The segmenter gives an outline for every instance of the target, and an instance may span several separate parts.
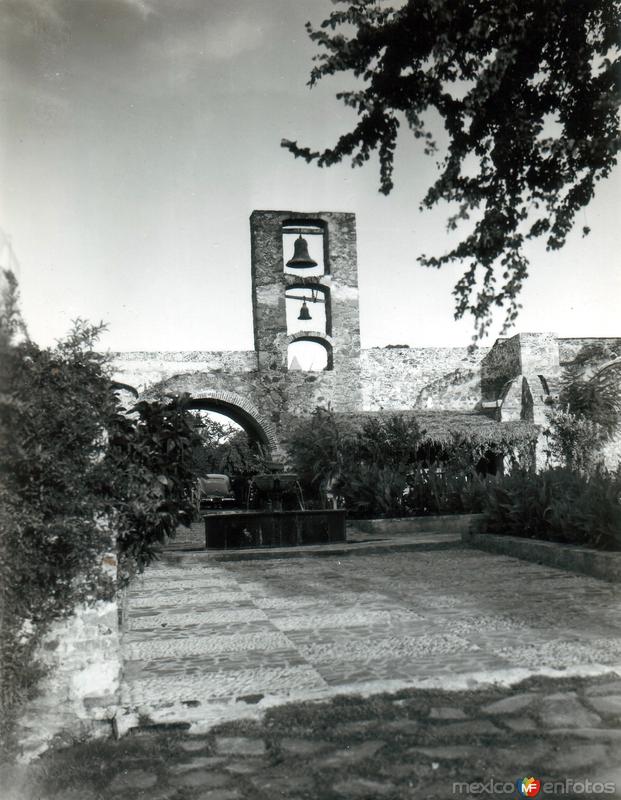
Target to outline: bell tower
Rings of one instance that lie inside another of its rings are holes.
[[[358,267],[356,255],[356,215],[336,212],[253,211],[250,220],[252,264],[252,303],[255,347],[260,374],[276,377],[276,372],[285,379],[290,404],[308,411],[318,405],[331,405],[335,410],[357,411],[361,406],[360,361],[360,318],[358,302]],[[301,345],[320,354],[312,365],[300,365],[297,356]]]
[[[312,371],[318,380],[322,375],[325,381],[332,372],[331,382],[350,388],[359,400],[360,350],[360,334],[355,215],[350,213],[326,212],[254,211],[250,218],[254,341],[260,371],[277,370],[289,373],[292,382],[296,371],[302,369],[290,354],[298,342],[310,342],[326,350],[322,367],[313,366]]]

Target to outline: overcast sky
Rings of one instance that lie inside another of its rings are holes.
[[[102,344],[116,350],[251,349],[249,214],[254,209],[349,210],[357,214],[363,344],[459,345],[470,342],[471,322],[454,323],[452,290],[458,271],[427,271],[415,263],[419,254],[445,251],[447,240],[442,209],[420,214],[417,206],[433,175],[434,159],[425,156],[404,128],[396,163],[396,188],[388,198],[379,194],[376,163],[353,171],[348,164],[322,171],[295,159],[279,147],[283,136],[318,148],[329,144],[352,123],[352,115],[333,98],[339,84],[326,80],[311,92],[306,85],[314,48],[303,27],[307,18],[319,23],[333,6],[325,0],[0,0],[0,228],[10,236],[21,267],[22,304],[32,337],[47,345],[63,334],[76,316],[110,323]],[[617,301],[621,297],[619,179],[618,170],[578,222],[593,229],[588,239],[574,233],[563,251],[548,255],[540,245],[531,248],[533,266],[516,331],[552,330],[564,336],[621,335]]]

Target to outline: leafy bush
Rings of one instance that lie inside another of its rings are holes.
[[[416,515],[467,513],[478,513],[482,511],[488,484],[493,479],[481,475],[471,466],[465,469],[436,463],[429,466],[418,466],[408,477],[408,487],[406,491],[405,503],[409,513]]]
[[[370,417],[366,418],[337,415],[328,409],[317,408],[310,419],[298,422],[289,443],[295,469],[300,477],[306,497],[317,498],[325,505],[327,493],[336,496],[340,504],[359,516],[398,516],[405,513],[404,498],[408,474],[415,461],[421,435],[419,427],[414,419],[398,416],[383,418]]]
[[[365,517],[397,517],[406,514],[405,494],[407,486],[407,475],[403,470],[391,465],[362,462],[353,465],[336,483],[335,487],[340,496],[345,507],[356,516]]]
[[[567,410],[555,409],[547,413],[548,425],[543,432],[546,440],[546,453],[548,461],[551,465],[560,465],[568,469],[584,472],[589,472],[593,470],[598,461],[602,445],[606,437],[606,432],[600,424],[581,414],[575,414]]]
[[[340,474],[335,483],[336,492],[342,496],[345,506],[358,516],[401,516],[407,512],[405,499],[409,473],[416,462],[416,456],[421,440],[420,428],[414,419],[400,416],[382,418],[372,417],[362,421],[352,440]]]
[[[544,433],[547,440],[547,454],[550,465],[557,465],[587,473],[592,472],[600,462],[602,446],[616,434],[621,424],[621,394],[619,390],[619,367],[596,371],[616,355],[600,342],[583,346],[573,360],[566,365],[562,373],[558,409],[548,412],[548,425]]]
[[[619,369],[602,370],[598,369],[605,363],[615,359],[616,354],[602,343],[591,343],[582,347],[571,362],[565,365],[561,379],[561,388],[559,398],[560,406],[575,416],[585,418],[598,425],[598,435],[602,440],[613,436],[621,424],[621,394],[619,390]]]
[[[485,524],[487,532],[574,544],[609,550],[621,550],[621,474],[608,472],[600,468],[588,476],[565,468],[552,468],[539,473],[517,470],[500,480],[489,484],[484,504]]]
[[[344,471],[345,465],[351,462],[358,431],[358,422],[349,418],[335,415],[330,409],[317,407],[310,417],[297,421],[289,435],[289,451],[293,468],[298,475],[304,491],[305,498],[326,505],[328,493],[336,492],[337,483]]]
[[[0,562],[0,743],[10,751],[16,715],[20,705],[33,694],[42,671],[34,659],[38,643],[54,621],[70,615],[77,604],[111,597],[115,587],[101,560],[105,552],[113,549],[115,535],[124,567],[122,578],[148,563],[167,534],[172,536],[180,521],[189,520],[192,512],[190,492],[193,476],[192,450],[197,438],[187,410],[187,398],[173,398],[165,403],[139,403],[128,416],[120,406],[104,355],[94,349],[100,327],[78,322],[68,337],[54,348],[40,348],[28,338],[17,311],[15,284],[12,280],[0,308]]]
[[[126,580],[135,569],[141,570],[153,560],[167,539],[174,536],[179,525],[189,525],[193,518],[192,489],[196,474],[193,454],[199,439],[189,407],[190,401],[189,394],[170,398],[164,403],[158,401],[137,403],[132,409],[131,415],[117,412],[109,422],[106,453],[100,465],[100,489],[106,512],[113,521],[121,560],[120,578]]]
[[[325,499],[327,490],[336,496],[340,505],[346,507],[354,516],[394,516],[470,512],[481,511],[485,482],[477,472],[490,448],[481,442],[472,442],[456,436],[447,438],[441,446],[431,444],[415,418],[401,414],[383,417],[338,415],[326,409],[316,409],[312,417],[298,423],[289,441],[294,466],[302,481],[306,496]],[[502,452],[494,449],[494,456]]]

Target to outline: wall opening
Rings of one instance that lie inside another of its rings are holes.
[[[329,292],[327,288],[315,285],[301,284],[296,284],[288,287],[285,293],[286,305],[287,333],[292,334],[302,331],[311,331],[330,336],[330,323]]]
[[[258,420],[247,410],[230,402],[216,398],[198,398],[192,400],[189,405],[191,411],[208,412],[213,415],[213,419],[226,423],[233,427],[237,426],[243,430],[251,442],[255,442],[268,449],[272,448],[267,434]]]
[[[244,508],[247,502],[248,482],[251,476],[264,470],[262,464],[269,455],[269,446],[265,435],[258,424],[244,411],[213,400],[197,400],[191,404],[197,432],[202,440],[202,444],[194,450],[193,456],[194,464],[198,477],[209,475],[226,475],[230,480],[230,487],[235,497],[235,505]]]
[[[310,338],[299,338],[288,345],[288,369],[294,371],[309,371],[314,372],[328,370],[332,370],[332,353],[330,345],[316,338],[308,337]]]
[[[328,273],[327,262],[327,240],[325,222],[309,220],[291,220],[283,223],[282,230],[283,269],[286,274],[308,277],[317,277]],[[303,252],[308,260],[296,261]]]

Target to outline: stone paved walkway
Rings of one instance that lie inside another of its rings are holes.
[[[529,679],[515,689],[495,687],[473,691],[409,690],[366,698],[346,696],[319,703],[290,704],[269,710],[262,720],[229,723],[195,737],[181,731],[147,731],[115,741],[92,742],[45,754],[26,784],[9,793],[5,800],[304,800],[385,800],[517,799],[516,780],[533,776],[543,784],[539,800],[587,800],[621,797],[621,680],[613,675],[595,678]],[[0,787],[11,786],[10,776],[0,776]]]
[[[124,644],[126,663],[122,700],[128,712],[119,722],[121,732],[145,720],[193,722],[194,730],[208,729],[215,722],[260,714],[268,706],[293,699],[318,698],[345,692],[370,693],[409,686],[461,688],[497,681],[508,683],[532,674],[596,674],[615,669],[621,672],[621,609],[619,589],[610,583],[457,546],[442,550],[315,558],[293,558],[219,563],[204,559],[204,554],[187,554],[181,561],[160,563],[134,583],[129,601],[129,629]]]

